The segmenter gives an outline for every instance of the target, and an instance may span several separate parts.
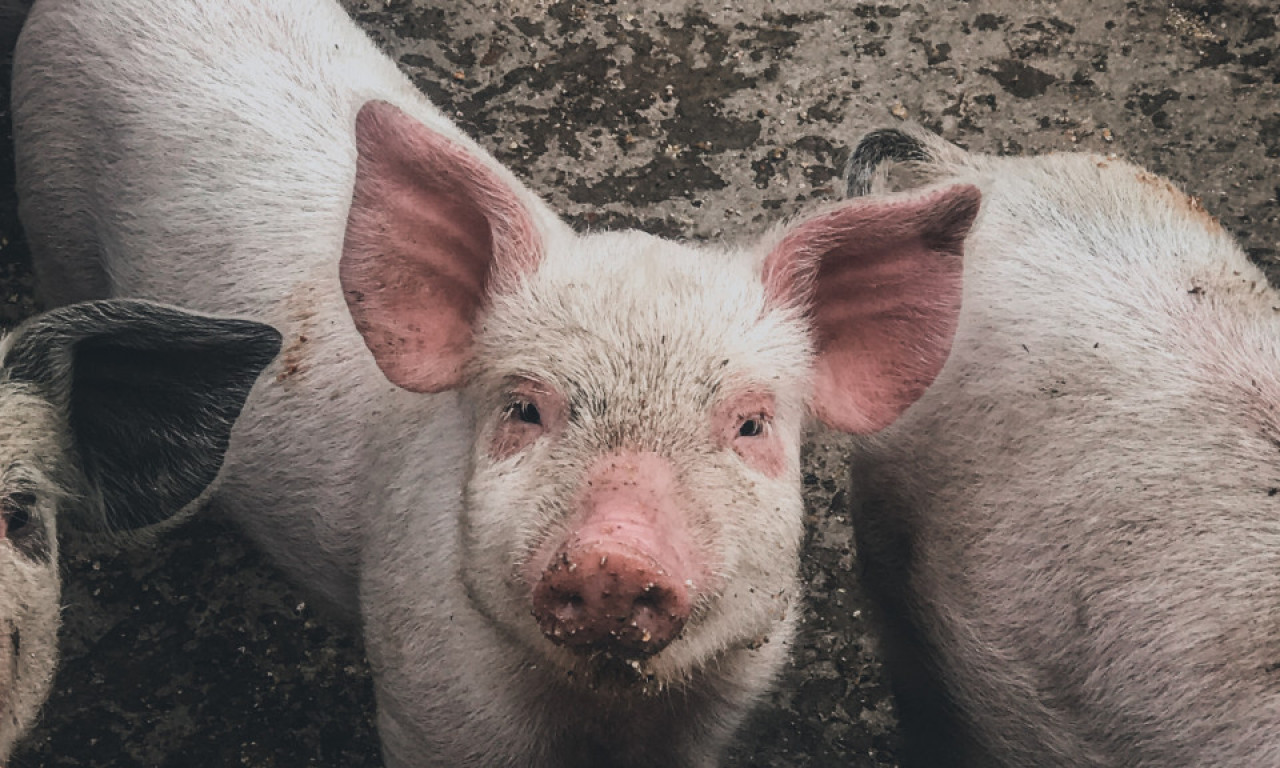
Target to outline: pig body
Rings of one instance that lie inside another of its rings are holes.
[[[49,690],[57,658],[57,630],[60,622],[57,527],[70,521],[83,530],[117,535],[124,530],[158,523],[195,503],[218,472],[234,421],[257,375],[280,347],[275,330],[254,322],[196,316],[173,309],[134,301],[104,301],[66,307],[28,321],[0,342],[0,762],[7,759],[14,743],[33,722]],[[215,376],[189,360],[194,354],[220,369]]]
[[[984,191],[984,210],[967,243],[963,310],[951,357],[932,387],[895,425],[856,449],[852,482],[859,557],[885,633],[883,644],[911,765],[1068,766],[1276,765],[1280,760],[1280,511],[1276,453],[1280,440],[1280,296],[1216,221],[1167,181],[1121,161],[1090,155],[1002,158],[969,155],[922,132],[892,130],[868,135],[850,163],[850,190],[862,193],[893,162],[913,180],[972,182]]]
[[[800,430],[808,407],[837,429],[868,432],[890,422],[925,387],[945,358],[957,309],[960,244],[978,205],[976,190],[959,186],[833,207],[747,248],[696,248],[633,232],[579,236],[423,98],[332,2],[311,0],[40,0],[25,28],[15,58],[15,125],[22,213],[45,299],[52,304],[103,295],[137,296],[262,319],[284,330],[285,351],[246,406],[214,505],[234,518],[291,575],[361,626],[374,674],[384,755],[391,766],[709,766],[782,663],[793,632],[802,516],[798,477]]]

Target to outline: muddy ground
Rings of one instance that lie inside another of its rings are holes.
[[[1274,280],[1280,276],[1280,14],[1270,1],[993,0],[873,3],[772,0],[603,2],[345,1],[349,9],[430,96],[581,228],[633,227],[695,240],[748,237],[834,193],[840,166],[863,130],[913,119],[976,151],[1013,154],[1084,150],[1121,155],[1177,180],[1235,233]],[[371,688],[357,638],[309,608],[303,592],[288,584],[232,530],[215,520],[200,520],[163,539],[158,549],[96,554],[90,541],[65,542],[64,664],[42,721],[11,766],[378,766]],[[840,441],[816,434],[805,457],[809,531],[805,576],[809,586],[804,635],[780,689],[759,712],[728,760],[732,766],[896,766],[894,715],[876,656],[844,506]],[[10,324],[34,311],[26,251],[13,213],[11,156],[0,167],[0,324]]]

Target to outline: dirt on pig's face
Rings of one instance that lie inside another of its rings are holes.
[[[463,578],[475,604],[489,619],[578,682],[596,687],[654,692],[688,680],[712,665],[732,665],[732,656],[785,645],[791,636],[802,523],[798,453],[812,362],[807,327],[797,307],[771,305],[760,285],[758,262],[745,253],[700,251],[636,233],[585,237],[490,307],[477,338],[477,369],[470,388],[478,426],[465,504]]]

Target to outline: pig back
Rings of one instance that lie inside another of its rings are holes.
[[[1274,477],[1277,330],[1274,293],[1226,234],[1164,181],[1121,163],[1081,157],[999,163],[982,182],[986,207],[966,250],[964,309],[950,359],[934,385],[894,426],[856,448],[852,483],[859,555],[885,631],[884,648],[902,712],[910,764],[1021,765],[1274,764],[1279,755],[1280,683],[1271,669],[1280,650],[1280,533]]]

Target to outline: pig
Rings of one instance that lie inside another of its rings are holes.
[[[322,0],[39,0],[24,30],[15,55],[14,111],[21,211],[46,302],[124,295],[256,318],[283,330],[284,349],[246,405],[213,507],[237,522],[285,572],[362,633],[374,680],[379,736],[387,766],[713,767],[734,731],[784,663],[795,630],[802,520],[799,474],[801,429],[809,412],[838,431],[871,432],[888,424],[923,391],[945,360],[959,307],[962,243],[981,201],[974,186],[956,185],[829,206],[744,246],[682,244],[634,231],[579,234],[421,95],[333,1]]]
[[[1280,296],[1201,203],[1158,176],[1118,159],[1085,153],[1018,158],[971,154],[916,128],[872,132],[857,145],[847,169],[849,195],[929,184],[973,184],[983,191],[983,210],[966,243],[962,309],[950,357],[931,387],[897,422],[874,438],[856,438],[850,486],[858,557],[875,612],[902,727],[905,766],[1280,766],[1280,412]]]
[[[8,336],[0,336],[0,764],[6,761],[17,739],[31,726],[49,691],[56,665],[59,618],[58,527],[67,522],[93,536],[123,537],[128,531],[149,530],[196,507],[219,471],[233,424],[258,374],[279,350],[280,336],[274,329],[253,321],[201,316],[173,308],[132,300],[106,300],[63,307],[27,321]]]

